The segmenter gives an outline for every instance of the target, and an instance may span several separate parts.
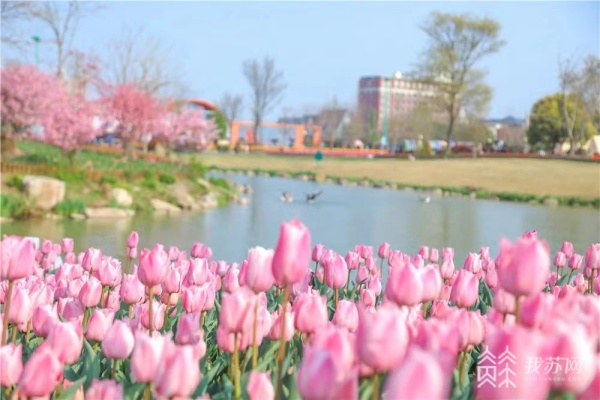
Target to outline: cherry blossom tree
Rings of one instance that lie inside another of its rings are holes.
[[[14,153],[17,135],[22,134],[25,129],[41,122],[52,103],[54,95],[62,89],[58,81],[53,77],[30,65],[14,65],[0,70],[0,74],[1,86],[0,86],[2,129],[1,137],[2,141],[2,156]]]
[[[43,119],[44,135],[44,141],[50,144],[60,147],[72,163],[74,160],[75,156],[82,146],[90,142],[96,137],[99,132],[93,121],[96,115],[94,106],[78,93],[72,94],[63,89],[54,95],[51,107],[45,114]]]
[[[184,107],[171,112],[165,116],[162,134],[161,137],[165,139],[171,149],[177,144],[191,147],[197,150],[203,150],[213,141],[218,137],[218,130],[214,122],[205,118],[204,113],[200,110],[194,110]]]
[[[166,107],[153,96],[144,92],[135,86],[126,84],[115,87],[106,94],[103,99],[103,106],[106,119],[116,121],[119,125],[118,130],[120,134],[124,151],[127,157],[131,157],[134,143],[141,141],[148,135],[163,131],[164,117],[167,111]]]

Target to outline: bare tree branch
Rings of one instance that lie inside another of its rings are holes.
[[[255,60],[249,60],[244,63],[243,68],[243,73],[247,80],[251,88],[251,110],[253,117],[254,124],[253,129],[256,138],[258,138],[260,123],[262,122],[264,115],[270,111],[281,101],[283,93],[286,87],[283,76],[283,72],[276,69],[274,59],[266,55],[262,61]]]
[[[1,14],[0,16],[2,29],[1,38],[2,44],[10,46],[19,50],[23,50],[24,46],[28,41],[15,27],[16,22],[26,19],[29,14],[29,7],[31,3],[24,1],[1,1]]]
[[[77,25],[82,17],[98,9],[98,6],[92,3],[81,3],[78,1],[72,0],[66,3],[51,1],[30,2],[28,8],[28,12],[30,16],[44,24],[50,30],[53,42],[56,47],[56,65],[57,75],[60,79],[64,78],[65,72],[64,68],[70,53],[71,44],[77,29]]]
[[[234,95],[226,92],[217,104],[219,109],[228,121],[231,122],[233,121],[241,115],[243,108],[243,99],[241,95]]]
[[[148,37],[144,37],[143,30],[139,29],[134,32],[128,28],[124,28],[122,33],[109,44],[109,60],[106,64],[107,75],[106,80],[113,85],[133,84],[143,91],[154,95],[171,90],[181,93],[183,87],[178,77],[179,75],[170,61],[169,49],[163,48],[158,40]]]

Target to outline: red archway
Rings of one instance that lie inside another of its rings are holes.
[[[199,99],[191,99],[186,101],[187,104],[191,104],[196,105],[202,107],[206,110],[210,111],[214,111],[217,110],[217,106],[205,100]]]

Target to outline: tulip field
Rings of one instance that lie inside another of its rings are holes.
[[[92,248],[75,254],[73,239],[66,238],[60,243],[5,235],[1,241],[0,298],[2,329],[0,352],[1,398],[12,399],[283,399],[600,399],[600,244],[591,244],[584,254],[576,254],[570,242],[552,252],[534,230],[514,240],[503,239],[495,256],[485,247],[457,261],[452,248],[436,249],[422,246],[416,254],[407,254],[384,243],[377,248],[360,244],[343,255],[311,241],[309,229],[298,220],[282,223],[276,249],[251,248],[246,259],[235,263],[213,259],[211,248],[197,242],[190,250],[156,244],[152,249],[138,249],[139,235],[133,231],[127,241],[127,257],[120,261]]]

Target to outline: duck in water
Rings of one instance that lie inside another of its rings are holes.
[[[280,198],[282,202],[290,203],[293,202],[293,197],[292,193],[286,191],[281,194]]]
[[[306,201],[309,203],[313,203],[317,197],[321,194],[322,194],[322,191],[320,189],[319,191],[311,194],[306,194]]]

